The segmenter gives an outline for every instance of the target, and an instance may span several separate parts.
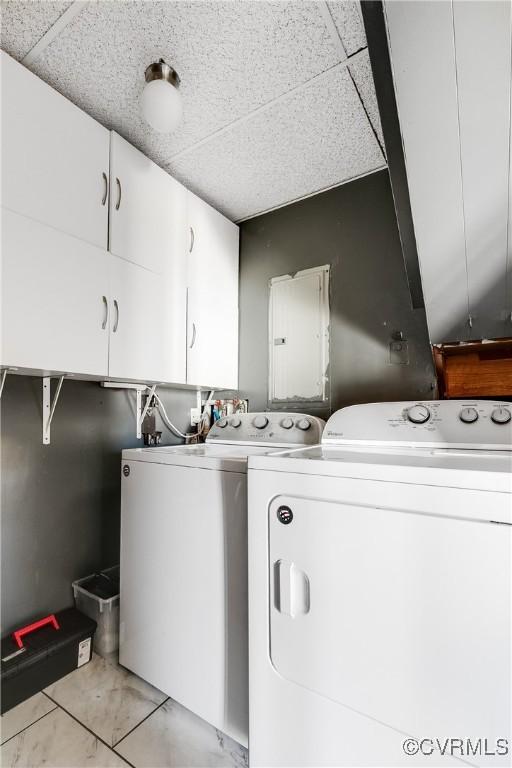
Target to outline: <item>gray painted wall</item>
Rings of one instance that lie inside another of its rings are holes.
[[[423,309],[412,310],[407,283],[388,173],[382,171],[245,222],[241,227],[240,321],[240,390],[249,400],[251,410],[262,410],[268,408],[268,280],[273,277],[324,264],[331,264],[330,287],[330,403],[323,407],[296,404],[292,410],[308,410],[323,415],[349,404],[372,401],[428,399],[432,397],[435,378]],[[401,329],[409,345],[409,365],[390,364],[389,347],[391,332]]]
[[[66,380],[51,424],[51,445],[43,446],[41,440],[41,379],[8,374],[1,403],[1,572],[2,632],[6,633],[28,621],[72,604],[71,582],[96,570],[119,562],[120,474],[120,452],[124,448],[143,444],[135,438],[135,393],[102,389],[97,383]],[[182,431],[189,428],[189,409],[197,404],[195,392],[161,389],[161,394],[169,416]],[[163,427],[162,443],[179,442]]]

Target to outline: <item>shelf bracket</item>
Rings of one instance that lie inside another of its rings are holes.
[[[43,425],[42,433],[43,437],[43,445],[50,444],[50,430],[51,424],[59,397],[65,376],[60,376],[58,382],[55,394],[52,403],[51,396],[51,377],[43,377],[42,381],[43,413],[42,417]]]
[[[145,384],[139,384],[128,382],[121,382],[101,381],[101,386],[105,388],[123,390],[135,390],[136,394],[136,436],[138,439],[142,438],[142,423],[150,406],[151,401],[156,389],[156,384],[151,387]],[[144,408],[142,405],[142,396],[149,389],[149,393]]]
[[[9,370],[5,369],[1,372],[0,385],[0,399],[2,395],[5,382],[8,371]]]

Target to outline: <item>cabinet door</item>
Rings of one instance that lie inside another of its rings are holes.
[[[111,133],[111,180],[110,251],[118,257],[160,275],[158,281],[148,275],[127,269],[125,275],[140,274],[141,284],[152,284],[151,293],[154,305],[149,312],[158,314],[158,332],[160,339],[159,378],[167,382],[186,383],[186,342],[187,242],[187,190],[179,183],[118,135]]]
[[[509,189],[511,52],[511,4],[506,2],[404,3],[387,1],[385,5],[393,74],[404,147],[412,209],[431,341],[437,342],[510,336],[510,286],[506,283]]]
[[[511,22],[512,4],[504,2],[453,2],[459,108],[460,136],[468,279],[468,299],[472,338],[493,338],[511,335],[512,327],[509,317],[511,299],[506,285],[508,220],[511,62]]]
[[[162,380],[179,384],[186,384],[186,371],[187,325],[186,321],[187,305],[188,230],[187,223],[187,189],[170,177],[172,193],[165,220],[165,236],[168,242],[161,277],[161,309],[162,315],[160,329],[163,368]]]
[[[174,179],[126,141],[112,131],[111,136],[111,148],[110,251],[116,255],[158,273],[162,273],[167,261],[175,256],[176,246],[174,223],[170,219],[174,207],[185,206],[186,189]],[[180,225],[185,229],[186,223],[184,217]]]
[[[459,134],[456,72],[452,9],[452,3],[436,2],[395,2],[387,0],[385,6],[391,62],[406,163],[412,213],[419,257],[430,339],[433,343],[469,338],[467,278]]]
[[[2,200],[3,206],[102,248],[107,247],[108,210],[107,193],[109,158],[109,132],[95,121],[20,64],[1,52]]]
[[[53,372],[68,372],[104,377],[108,372],[108,257],[105,251],[13,212],[2,210],[2,365]]]
[[[231,389],[236,389],[238,385],[238,289],[239,233],[238,227],[190,192],[188,202],[188,216],[190,231],[189,284],[188,295],[188,335],[187,380],[189,384]]]
[[[161,278],[153,272],[111,255],[110,262],[111,308],[110,331],[109,376],[116,378],[146,381],[166,381],[164,356],[166,341],[165,334],[162,334],[162,323]]]

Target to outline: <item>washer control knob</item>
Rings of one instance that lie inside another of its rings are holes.
[[[267,417],[261,414],[257,416],[256,416],[253,421],[253,425],[258,429],[263,429],[268,425],[269,421]]]
[[[294,424],[293,419],[289,417],[285,417],[281,422],[281,426],[285,429],[287,429],[287,430],[292,428]]]
[[[298,421],[296,426],[300,429],[304,431],[308,430],[311,426],[311,423],[309,419],[304,418]]]
[[[511,421],[512,415],[509,409],[505,408],[497,408],[492,411],[491,416],[492,421],[497,424],[506,424]]]
[[[415,424],[421,424],[426,423],[429,419],[431,414],[429,410],[426,406],[420,405],[416,405],[409,408],[407,412],[407,417],[409,421]]]
[[[478,419],[478,413],[476,409],[471,407],[467,407],[462,409],[459,415],[460,420],[465,423],[475,423]]]
[[[216,426],[220,427],[221,428],[225,428],[228,424],[228,420],[224,417],[223,417],[216,422]]]
[[[235,428],[239,428],[241,426],[242,422],[242,420],[238,417],[234,417],[231,421],[231,426]]]

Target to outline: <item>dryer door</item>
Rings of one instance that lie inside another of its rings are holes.
[[[510,727],[510,633],[511,527],[395,510],[279,495],[269,506],[270,578],[270,653],[275,670],[285,678],[408,734],[423,737],[507,738]]]

